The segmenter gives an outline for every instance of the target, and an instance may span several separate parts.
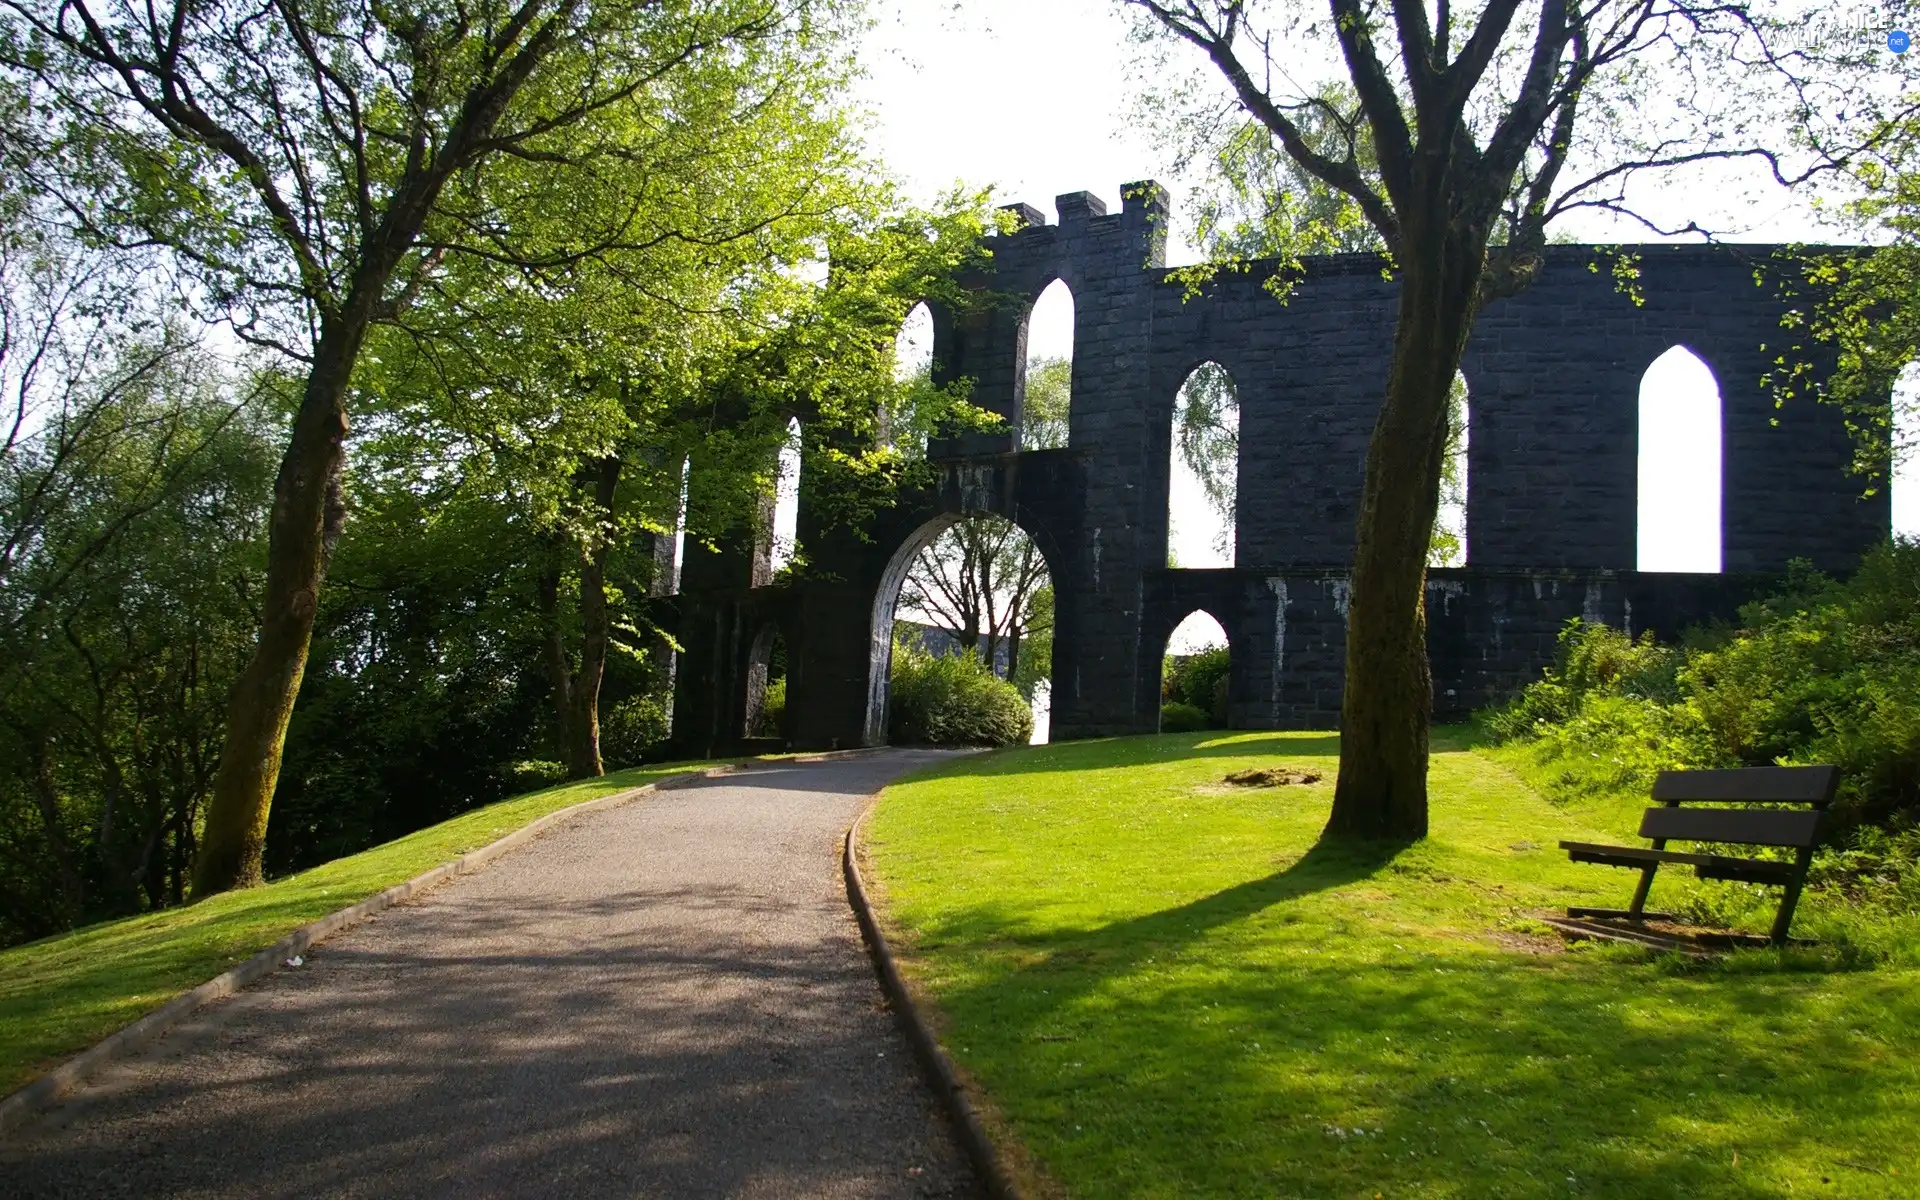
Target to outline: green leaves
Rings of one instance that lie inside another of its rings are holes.
[[[1566,764],[1559,778],[1568,795],[1619,788],[1644,789],[1657,769],[1801,762],[1835,763],[1842,768],[1841,819],[1846,823],[1908,823],[1920,808],[1920,721],[1912,701],[1920,682],[1920,548],[1902,541],[1876,550],[1851,580],[1839,583],[1799,565],[1780,590],[1742,610],[1740,628],[1695,632],[1680,646],[1660,645],[1646,632],[1636,639],[1609,627],[1573,622],[1563,635],[1558,664],[1488,723],[1498,738],[1536,743],[1538,758]]]
[[[1021,445],[1023,449],[1062,448],[1068,446],[1071,391],[1071,360],[1064,358],[1033,359],[1027,364],[1026,385],[1022,409]]]
[[[1920,400],[1912,389],[1888,402],[1898,380],[1920,357],[1920,202],[1920,117],[1889,124],[1880,134],[1881,154],[1852,172],[1861,190],[1840,216],[1875,248],[1813,255],[1790,251],[1783,291],[1801,302],[1781,323],[1788,333],[1763,384],[1771,386],[1780,402],[1809,398],[1840,406],[1855,442],[1854,469],[1865,478],[1869,495],[1885,484],[1895,464],[1913,452],[1914,407]]]
[[[65,378],[37,381],[27,396],[43,403],[24,436],[0,448],[0,899],[0,943],[38,936],[81,922],[179,902],[222,734],[228,689],[252,644],[264,556],[261,528],[278,430],[271,380],[223,369],[200,348],[168,331],[156,338],[100,339],[91,347],[104,362],[51,362]],[[9,290],[9,307],[30,292]]]

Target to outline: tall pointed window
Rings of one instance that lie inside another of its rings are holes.
[[[680,483],[671,553],[670,576],[666,594],[677,594],[680,590],[681,577],[685,558],[685,547],[691,467],[691,456],[683,458],[680,475]]]
[[[1027,316],[1026,358],[1022,367],[1025,382],[1019,448],[1029,450],[1065,447],[1068,443],[1075,314],[1074,297],[1065,282],[1056,279],[1042,292]]]
[[[1190,373],[1177,394],[1172,419],[1168,505],[1168,565],[1186,569],[1232,567],[1235,560],[1239,403],[1232,377],[1217,363],[1205,362]]]
[[[1449,436],[1443,465],[1438,508],[1430,546],[1429,565],[1436,567],[1458,567],[1466,565],[1468,552],[1466,521],[1468,486],[1469,397],[1467,383],[1463,374],[1456,372],[1449,399]]]
[[[1643,377],[1639,400],[1637,523],[1637,569],[1644,571],[1715,573],[1721,571],[1722,429],[1720,392],[1711,370],[1688,349],[1676,345],[1653,362]]]
[[[930,374],[933,351],[933,320],[930,308],[923,302],[914,306],[907,315],[896,338],[895,379],[906,381],[918,375]]]
[[[1920,361],[1907,364],[1897,379],[1892,396],[1894,419],[1893,464],[1890,481],[1893,535],[1907,539],[1920,539]]]
[[[771,550],[771,570],[777,573],[791,563],[795,554],[801,461],[802,430],[798,417],[789,419],[787,438],[778,455]]]
[[[900,393],[882,402],[875,416],[875,445],[895,448],[910,457],[918,457],[924,450],[928,431],[923,424],[925,410],[914,401],[916,395],[931,387],[934,343],[934,320],[928,305],[922,301],[910,310],[896,336],[894,369],[895,381],[902,385]]]

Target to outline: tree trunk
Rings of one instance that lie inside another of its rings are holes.
[[[1349,598],[1339,774],[1327,835],[1410,841],[1425,836],[1429,825],[1426,783],[1432,694],[1424,606],[1425,573],[1447,435],[1449,393],[1473,319],[1485,254],[1484,240],[1446,228],[1443,205],[1431,204],[1425,230],[1408,221],[1399,264],[1403,270],[1394,347],[1386,398],[1369,443]]]
[[[582,623],[582,648],[579,668],[572,679],[567,730],[570,778],[595,778],[605,773],[599,747],[598,702],[610,637],[604,574],[612,540],[612,510],[622,465],[617,456],[600,459],[593,469],[597,518],[601,523],[591,540],[581,568],[579,606]]]
[[[66,834],[59,798],[60,793],[45,735],[16,726],[27,736],[33,764],[33,792],[61,891],[64,910],[56,922],[32,930],[35,935],[79,923],[86,906],[85,882]]]
[[[570,753],[572,739],[570,731],[573,717],[571,664],[559,618],[560,548],[555,537],[548,553],[548,559],[536,580],[537,604],[544,632],[543,645],[552,702],[559,729],[559,739],[563,752]]]
[[[237,680],[228,707],[227,730],[195,865],[193,890],[196,897],[259,883],[268,812],[280,769],[286,731],[303,676],[327,562],[344,523],[345,511],[340,489],[347,422],[344,397],[371,316],[369,296],[353,307],[366,310],[325,322],[291,436],[275,482],[259,640],[255,652]]]

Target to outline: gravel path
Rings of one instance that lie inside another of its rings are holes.
[[[200,1016],[0,1146],[0,1196],[343,1196],[956,1197],[976,1194],[963,1160],[885,1007],[843,892],[838,841],[871,792],[933,753],[892,750],[872,757],[760,768],[593,814],[316,948],[305,967],[281,971]]]

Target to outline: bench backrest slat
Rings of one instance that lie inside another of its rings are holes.
[[[1653,800],[1665,802],[1712,801],[1750,802],[1786,802],[1825,805],[1831,802],[1838,783],[1838,768],[1833,766],[1798,766],[1676,771],[1663,771],[1657,777],[1652,791]]]
[[[1794,847],[1810,847],[1816,843],[1823,814],[1819,809],[1747,809],[1658,807],[1646,810],[1639,833],[1644,838]]]

